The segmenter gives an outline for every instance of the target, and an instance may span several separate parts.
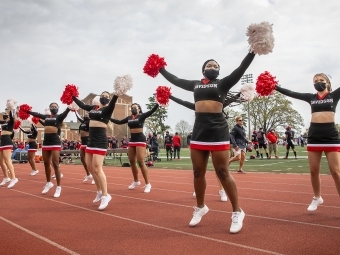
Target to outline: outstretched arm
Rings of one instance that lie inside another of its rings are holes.
[[[158,108],[160,106],[157,104],[155,104],[153,108],[149,111],[142,114],[141,115],[141,119],[145,119],[152,115]]]
[[[20,130],[24,133],[26,134],[30,134],[30,131],[28,131],[24,130],[21,126],[19,126]]]
[[[73,96],[72,97],[73,101],[82,109],[87,111],[91,111],[94,107],[93,105],[88,105],[84,103],[80,100],[77,98]]]
[[[27,111],[27,113],[35,117],[37,117],[41,119],[45,120],[48,115],[44,115],[36,112]]]
[[[223,91],[227,91],[231,89],[241,78],[244,74],[247,69],[252,62],[255,56],[255,54],[253,53],[248,53],[246,57],[244,58],[239,67],[234,70],[231,74],[223,78],[219,81],[219,85],[220,87]]]
[[[313,96],[313,94],[309,93],[301,93],[290,91],[292,90],[285,89],[279,86],[276,86],[276,90],[284,95],[297,99],[302,100],[307,102],[311,102],[310,101]]]
[[[121,120],[117,120],[112,118],[109,118],[111,119],[109,120],[115,124],[120,124],[118,125],[122,124],[126,124],[128,121],[128,117],[126,117],[126,118]]]
[[[195,104],[187,101],[182,100],[171,95],[170,98],[172,100],[177,103],[186,107],[192,110],[195,110]]]
[[[75,113],[75,114],[77,118],[80,122],[83,122],[84,120],[79,114],[76,110]]]
[[[117,94],[116,96],[115,94],[113,97],[106,108],[103,110],[103,114],[106,115],[107,115],[111,116],[114,110],[116,102],[118,98]]]
[[[57,116],[57,120],[61,122],[65,119],[70,111],[71,110],[67,107],[64,112]]]
[[[196,82],[192,80],[188,80],[180,79],[177,77],[173,75],[167,71],[163,68],[161,68],[160,71],[164,78],[168,80],[168,81],[176,86],[189,91],[194,91],[195,83]]]

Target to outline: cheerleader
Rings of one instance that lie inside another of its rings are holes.
[[[228,167],[230,144],[229,131],[227,122],[222,113],[223,103],[229,90],[238,82],[253,60],[256,55],[250,52],[242,62],[241,65],[228,76],[221,79],[216,79],[219,75],[220,67],[218,63],[212,59],[207,60],[202,67],[202,73],[204,77],[200,80],[188,80],[180,79],[170,73],[163,67],[159,71],[169,82],[185,90],[194,92],[195,106],[195,120],[190,148],[194,174],[194,183],[197,205],[194,209],[193,217],[189,224],[191,226],[197,225],[201,219],[209,210],[204,201],[206,185],[205,175],[209,158],[210,150],[212,155],[212,160],[216,173],[220,180],[229,198],[233,208],[232,217],[232,221],[230,229],[230,233],[236,233],[242,229],[245,212],[239,207],[237,189],[235,181],[229,171]]]
[[[277,91],[287,96],[304,101],[310,104],[311,108],[311,122],[308,131],[308,139],[307,146],[308,156],[311,178],[311,182],[314,194],[311,204],[307,208],[308,211],[315,211],[323,202],[321,195],[320,166],[323,152],[325,153],[328,163],[329,168],[339,195],[340,195],[340,158],[339,154],[340,150],[340,142],[337,129],[334,122],[335,120],[335,113],[338,102],[340,98],[340,87],[333,91],[329,77],[323,73],[318,73],[313,78],[314,87],[317,93],[300,93],[291,91],[278,86],[275,87]]]
[[[107,191],[107,185],[106,176],[102,168],[105,155],[106,155],[108,145],[106,132],[108,123],[113,113],[118,96],[114,95],[112,99],[109,92],[105,91],[100,94],[100,105],[87,105],[75,97],[72,97],[74,101],[80,108],[85,110],[89,112],[90,123],[89,124],[89,136],[87,146],[85,151],[86,153],[86,164],[90,173],[91,173],[94,180],[97,188],[97,192],[96,197],[92,202],[95,203],[101,201],[100,205],[98,209],[103,210],[107,207],[112,198]]]
[[[136,163],[140,166],[141,171],[144,178],[145,184],[144,192],[148,194],[151,190],[151,184],[149,183],[148,176],[147,168],[145,164],[146,152],[146,138],[143,132],[144,123],[145,119],[150,116],[158,109],[159,105],[155,104],[153,108],[150,111],[143,113],[140,105],[135,103],[131,105],[131,115],[121,120],[116,120],[111,118],[112,122],[119,125],[127,123],[130,129],[131,138],[128,145],[128,155],[134,180],[128,188],[129,189],[133,189],[141,184],[138,177],[138,169]]]
[[[85,152],[88,140],[89,134],[89,124],[90,120],[87,114],[82,118],[78,113],[76,110],[75,113],[77,118],[80,122],[79,131],[81,139],[80,155],[81,161],[86,172],[86,175],[83,182],[88,182],[86,181],[92,180],[92,184],[94,184],[94,181],[92,176],[88,170],[88,168],[86,164],[85,156]]]
[[[51,164],[52,164],[55,174],[57,185],[56,190],[53,197],[57,198],[60,197],[61,192],[61,188],[60,184],[61,174],[59,170],[59,160],[61,148],[61,142],[60,137],[58,134],[58,130],[61,128],[63,121],[67,116],[70,110],[68,107],[62,114],[57,114],[59,110],[59,107],[57,103],[54,102],[49,105],[50,115],[46,114],[42,114],[35,112],[27,111],[27,113],[31,115],[39,118],[44,120],[44,140],[42,146],[42,153],[44,164],[46,178],[47,182],[43,189],[42,194],[46,194],[54,185],[51,181]]]
[[[29,131],[23,129],[21,126],[19,127],[22,132],[26,134],[27,134],[27,139],[29,147],[28,148],[28,161],[30,165],[32,170],[30,174],[31,176],[35,176],[40,171],[36,170],[35,158],[35,154],[37,151],[37,145],[36,140],[38,133],[36,126],[32,123]]]
[[[18,180],[15,176],[14,168],[12,162],[11,156],[13,147],[13,143],[12,139],[13,139],[12,133],[13,135],[14,123],[15,119],[14,118],[15,115],[14,110],[10,110],[9,113],[7,111],[3,116],[3,121],[0,122],[1,126],[1,135],[0,156],[1,166],[4,176],[2,183],[0,183],[0,186],[4,186],[5,184],[9,182],[9,184],[6,188],[12,188],[18,181]],[[11,177],[10,179],[8,175],[8,170],[9,170]]]

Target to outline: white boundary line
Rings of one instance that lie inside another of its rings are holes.
[[[27,233],[49,244],[69,254],[74,255],[81,255],[51,240],[40,235],[25,228],[1,216],[0,215],[0,219],[5,222]]]

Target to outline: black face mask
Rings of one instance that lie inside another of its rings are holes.
[[[50,108],[51,115],[52,114],[57,114],[58,112],[58,108]]]
[[[137,109],[133,108],[131,110],[132,115],[137,115],[138,111],[137,113]]]
[[[219,70],[213,69],[205,69],[203,74],[207,79],[212,80],[216,79],[219,75]]]
[[[89,117],[84,117],[83,120],[86,121],[84,122],[89,121]]]
[[[9,118],[9,116],[7,115],[3,115],[3,119],[5,120]]]
[[[316,82],[314,85],[315,89],[320,92],[324,91],[326,88],[326,83],[322,82]]]
[[[103,105],[105,105],[109,103],[110,99],[109,99],[105,97],[100,97],[100,103]]]

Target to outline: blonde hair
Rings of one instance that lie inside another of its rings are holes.
[[[241,116],[237,116],[235,119],[235,121],[237,121],[243,117]]]
[[[326,80],[326,86],[328,91],[332,91],[331,83],[329,78],[328,75],[327,75],[323,73],[318,73],[314,75],[313,79],[318,76],[320,76]]]

